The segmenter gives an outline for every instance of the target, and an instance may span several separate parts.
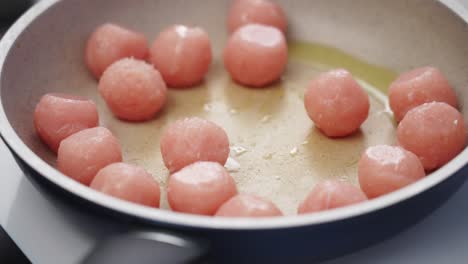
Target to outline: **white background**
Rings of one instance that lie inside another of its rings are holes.
[[[20,170],[4,145],[0,142],[0,223],[33,263],[76,263],[101,239],[119,232],[119,228],[108,223],[92,219],[62,204],[52,202],[38,192],[25,177]],[[327,262],[328,264],[371,263],[415,263],[468,263],[468,184],[465,184],[457,194],[441,208],[420,223],[392,239],[378,244],[372,247],[342,258]],[[464,5],[468,7],[468,0],[460,0]]]

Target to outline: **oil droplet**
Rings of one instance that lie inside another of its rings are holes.
[[[240,170],[241,166],[236,160],[230,157],[229,156],[226,162],[225,167],[229,172],[236,172]]]
[[[300,144],[302,145],[306,145],[310,142],[306,140],[307,141],[304,141]]]
[[[204,111],[209,112],[213,109],[212,105],[208,103],[204,104],[203,107]]]
[[[290,155],[293,156],[297,155],[298,153],[298,149],[299,148],[295,147],[290,151]]]
[[[262,123],[266,123],[271,119],[271,115],[266,115],[259,121]]]
[[[453,124],[454,122],[454,125],[458,125],[458,120],[456,120],[458,119],[454,120]]]
[[[272,153],[268,153],[266,154],[265,154],[261,157],[266,160],[271,160],[272,159],[274,154]]]
[[[230,109],[229,113],[233,115],[238,114],[238,111],[235,109]]]
[[[347,182],[349,178],[348,175],[342,175],[339,177],[339,181],[346,182]]]
[[[275,180],[280,180],[280,177],[279,176],[275,176]]]
[[[233,146],[232,145],[231,150],[235,155],[236,156],[240,156],[248,151],[245,147],[241,146]]]

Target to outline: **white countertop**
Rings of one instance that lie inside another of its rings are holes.
[[[52,264],[57,263],[76,263],[93,247],[98,240],[119,232],[119,227],[95,220],[61,204],[51,202],[37,191],[19,169],[4,144],[0,142],[0,166],[2,170],[0,180],[0,223],[32,262]],[[468,184],[465,184],[447,203],[420,223],[391,239],[364,250],[342,258],[327,262],[329,264],[376,263],[378,264],[411,263],[415,264],[422,263],[468,263]],[[467,6],[468,0],[460,0]]]

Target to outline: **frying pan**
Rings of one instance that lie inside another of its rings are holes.
[[[84,212],[125,224],[133,231],[104,241],[84,260],[90,263],[174,263],[207,260],[216,263],[285,263],[309,263],[339,256],[362,248],[392,236],[431,213],[454,193],[465,180],[464,169],[468,159],[468,150],[464,151],[446,165],[418,182],[393,193],[358,205],[302,216],[294,216],[296,207],[315,183],[326,178],[333,178],[356,183],[356,164],[362,151],[368,146],[382,143],[395,144],[395,124],[386,104],[385,92],[389,83],[398,73],[418,66],[433,65],[441,69],[456,89],[462,111],[467,117],[468,51],[468,13],[454,1],[401,0],[389,1],[357,0],[278,1],[285,9],[289,19],[290,62],[282,80],[266,89],[250,89],[234,84],[222,68],[221,54],[226,38],[225,19],[228,1],[88,0],[45,0],[38,3],[17,21],[4,37],[0,45],[0,130],[2,138],[27,176],[44,192]],[[285,212],[285,217],[258,219],[239,219],[215,218],[170,212],[163,196],[162,209],[157,210],[119,200],[96,192],[64,176],[54,168],[55,157],[36,136],[32,124],[32,112],[39,98],[46,92],[63,92],[88,96],[97,102],[100,114],[100,122],[116,134],[123,146],[126,161],[144,166],[164,185],[167,175],[159,151],[159,135],[168,124],[183,116],[200,116],[215,121],[224,127],[229,135],[232,146],[231,158],[227,165],[241,192],[253,193],[270,198]],[[84,65],[83,52],[86,39],[95,27],[109,21],[143,32],[152,40],[165,26],[177,23],[203,26],[213,41],[214,62],[204,83],[198,87],[186,90],[170,90],[166,109],[151,121],[143,123],[126,123],[113,117],[96,91],[97,84]],[[328,139],[321,134],[307,117],[302,105],[302,95],[307,82],[319,72],[334,67],[347,67],[370,93],[371,111],[369,118],[358,133],[343,139]]]

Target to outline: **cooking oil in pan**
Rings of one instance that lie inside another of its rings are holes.
[[[237,183],[239,191],[258,195],[269,198],[279,206],[285,214],[294,214],[299,203],[317,182],[326,179],[336,179],[357,184],[357,164],[363,150],[370,145],[395,143],[395,124],[388,112],[385,91],[392,80],[396,77],[395,73],[387,69],[369,64],[334,48],[315,44],[295,42],[289,46],[290,56],[287,70],[282,79],[270,87],[262,89],[249,89],[233,83],[224,69],[221,60],[215,60],[204,84],[196,88],[185,90],[170,90],[168,103],[163,112],[152,121],[144,123],[128,123],[115,119],[101,100],[99,107],[103,125],[111,129],[122,141],[126,160],[143,166],[158,178],[163,186],[168,175],[161,158],[159,143],[160,136],[169,124],[180,118],[191,116],[197,116],[211,120],[224,127],[231,141],[231,157],[227,166]],[[358,132],[348,137],[336,139],[329,139],[316,129],[307,115],[303,105],[303,94],[308,82],[321,72],[338,67],[348,69],[370,94],[371,110],[367,120]],[[164,193],[162,201],[163,208],[168,208]]]

